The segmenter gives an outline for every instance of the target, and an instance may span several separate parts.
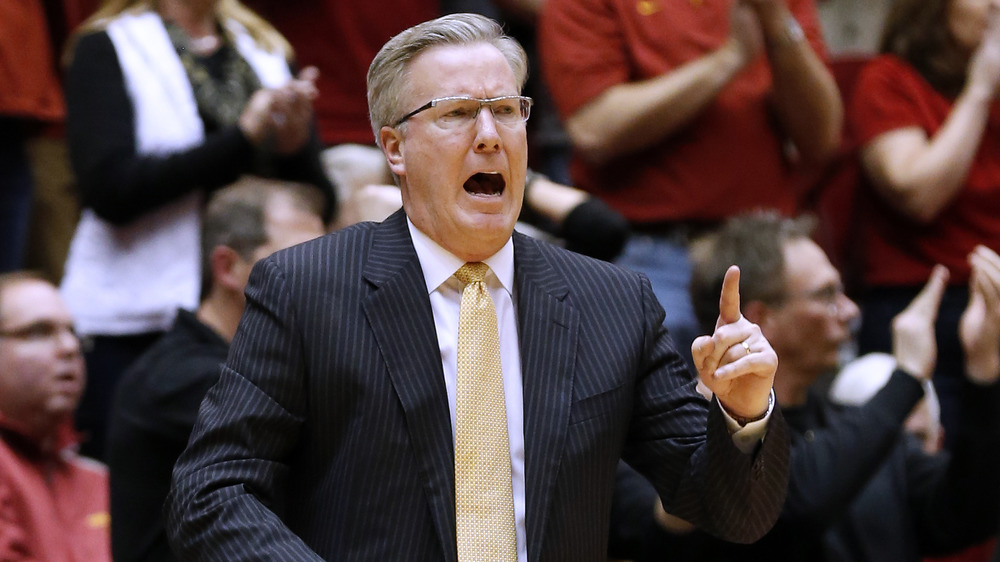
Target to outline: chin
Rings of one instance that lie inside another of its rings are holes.
[[[466,225],[466,230],[470,236],[481,238],[488,238],[492,239],[500,237],[509,238],[514,229],[515,221],[504,214],[485,214],[474,217]]]
[[[72,416],[75,412],[79,403],[80,396],[74,395],[63,395],[51,399],[46,408],[50,414],[57,416]]]

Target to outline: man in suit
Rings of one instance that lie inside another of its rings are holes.
[[[177,464],[166,510],[171,544],[181,559],[598,561],[606,558],[611,494],[618,459],[623,457],[653,482],[669,510],[728,540],[751,542],[770,529],[785,497],[788,433],[770,392],[778,359],[759,329],[739,314],[738,270],[734,267],[722,292],[718,327],[692,344],[701,379],[716,395],[710,402],[698,393],[679,353],[661,326],[664,313],[643,276],[512,233],[522,200],[527,154],[525,127],[531,100],[519,96],[526,69],[523,49],[488,18],[466,14],[448,16],[413,27],[390,40],[375,58],[368,75],[369,107],[376,136],[401,189],[404,208],[381,223],[364,223],[273,255],[256,265],[247,286],[247,307],[219,380],[205,399],[189,446]],[[502,441],[504,461],[466,468],[469,414],[493,413],[496,396],[468,406],[466,307],[462,302],[470,290],[489,303],[493,343],[503,419],[476,443],[476,455]],[[483,492],[469,495],[466,483],[487,468],[509,475],[487,482]],[[485,280],[458,280],[469,264],[481,269],[488,266]],[[496,499],[471,514],[467,504]]]

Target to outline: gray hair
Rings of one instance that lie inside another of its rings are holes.
[[[434,46],[463,45],[486,43],[497,48],[507,60],[518,82],[518,92],[524,86],[528,71],[527,55],[519,43],[511,37],[504,34],[502,27],[496,21],[477,14],[460,13],[447,15],[412,27],[391,38],[380,50],[370,65],[367,76],[367,94],[371,124],[376,141],[380,146],[379,131],[383,126],[392,125],[405,114],[395,105],[401,99],[408,77],[408,65],[422,52]]]

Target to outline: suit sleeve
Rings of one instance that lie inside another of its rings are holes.
[[[648,280],[643,278],[643,306],[646,330],[647,361],[636,384],[633,417],[622,458],[650,480],[660,495],[667,512],[689,521],[713,535],[732,542],[745,543],[756,541],[772,527],[779,514],[786,495],[789,465],[789,437],[787,425],[778,406],[773,410],[763,442],[753,455],[744,454],[735,445],[718,404],[708,402],[695,391],[695,379],[688,371],[661,324],[663,312],[652,293]]]
[[[288,474],[287,459],[297,442],[302,428],[306,399],[303,389],[303,366],[301,336],[295,324],[296,312],[282,270],[269,258],[254,267],[246,292],[246,309],[218,383],[213,387],[203,403],[190,443],[174,469],[172,491],[165,504],[166,527],[174,550],[182,560],[242,560],[247,558],[277,560],[321,560],[281,521],[286,507],[283,494]]]

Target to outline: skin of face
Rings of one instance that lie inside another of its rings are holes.
[[[841,286],[840,276],[821,248],[810,239],[795,239],[784,244],[786,298],[772,310],[762,329],[778,355],[782,365],[793,371],[816,377],[838,366],[840,347],[851,337],[850,324],[859,314],[858,306],[841,292],[836,298],[836,306],[810,296],[822,289]]]
[[[28,326],[52,326],[52,337],[38,338],[0,337],[0,412],[31,433],[34,438],[44,438],[74,413],[85,386],[85,368],[79,340],[73,333],[71,315],[55,287],[46,282],[37,280],[23,280],[7,285],[0,293],[0,332],[18,331]]]
[[[953,0],[948,4],[947,14],[948,28],[957,43],[968,53],[972,53],[980,44],[987,22],[988,11],[991,5],[1000,6],[1000,0]]]
[[[494,120],[491,112],[484,107],[470,128],[444,129],[435,122],[435,109],[419,112],[400,127],[383,127],[380,136],[390,168],[399,178],[404,210],[415,226],[452,254],[467,261],[482,261],[497,252],[510,237],[522,205],[527,158],[525,123],[503,126]],[[434,46],[419,54],[407,68],[408,81],[399,105],[403,115],[436,98],[455,96],[486,98],[519,94],[515,75],[499,50],[485,42],[469,45]],[[464,186],[476,173],[499,174],[505,184],[501,194],[471,194]]]

